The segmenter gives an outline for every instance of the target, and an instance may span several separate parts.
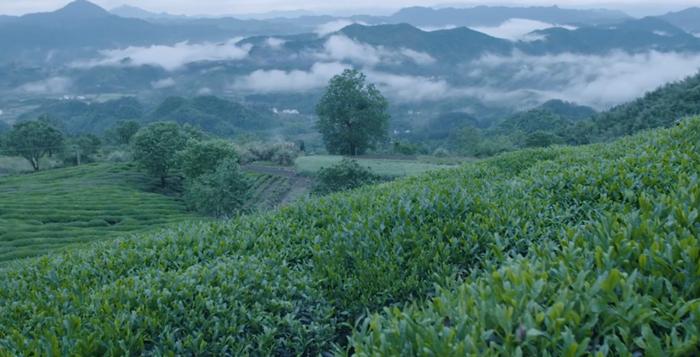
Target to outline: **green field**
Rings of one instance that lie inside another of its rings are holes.
[[[357,158],[355,160],[362,166],[368,167],[375,173],[382,176],[391,177],[399,177],[419,175],[430,171],[453,167],[455,165],[440,165],[423,161],[413,160],[381,159]],[[342,160],[343,156],[323,155],[318,155],[314,156],[304,156],[300,157],[295,160],[295,166],[298,172],[303,175],[312,175],[318,172],[321,168],[333,166]]]
[[[700,347],[700,118],[670,129],[655,130],[607,144],[518,151],[450,170],[442,170],[344,193],[304,200],[276,211],[239,217],[225,222],[194,223],[166,231],[111,241],[21,262],[0,269],[0,355],[238,355],[477,356],[698,356]]]
[[[148,231],[153,231],[162,226],[197,219],[195,215],[186,212],[184,205],[179,199],[161,194],[146,192],[153,188],[155,181],[126,164],[91,164],[72,168],[48,170],[37,173],[0,178],[0,261],[40,254],[73,244],[97,241]]]

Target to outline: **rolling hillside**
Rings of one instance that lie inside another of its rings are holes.
[[[70,245],[126,236],[147,231],[154,231],[164,226],[198,218],[186,211],[183,203],[178,199],[160,194],[147,192],[153,185],[152,180],[127,165],[93,164],[72,168],[50,170],[38,173],[0,178],[0,262],[22,257],[34,256],[57,250]]]
[[[158,192],[156,181],[137,170],[133,165],[100,163],[71,168],[55,169],[37,173],[4,177],[0,178],[0,264],[14,259],[41,255],[73,246],[154,231],[186,222],[209,220],[188,211],[182,201],[173,193],[164,194]],[[245,209],[252,211],[266,211],[281,205],[294,187],[289,178],[264,174],[248,173],[254,187]]]
[[[0,271],[0,354],[109,355],[316,355],[320,354],[395,355],[584,355],[698,355],[700,331],[700,214],[700,180],[700,118],[671,129],[661,129],[603,145],[522,151],[449,170],[295,204],[278,211],[207,224],[192,224],[155,234],[124,239],[15,264]]]

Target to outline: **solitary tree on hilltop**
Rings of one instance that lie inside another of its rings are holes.
[[[388,123],[390,117],[387,112],[388,102],[374,85],[366,83],[366,76],[357,70],[346,70],[341,74],[332,78],[326,92],[315,109],[318,117],[317,126],[321,133],[326,147],[329,153],[347,155],[360,155],[387,138]]]
[[[24,158],[29,161],[33,169],[37,172],[40,168],[40,159],[49,154],[61,151],[64,139],[63,134],[45,121],[28,121],[15,124],[13,128],[8,135],[6,144],[11,152]]]

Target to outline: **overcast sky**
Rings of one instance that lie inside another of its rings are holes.
[[[152,11],[163,11],[179,14],[208,14],[212,15],[260,13],[269,11],[306,10],[322,13],[334,13],[351,11],[357,13],[385,13],[401,7],[414,5],[435,6],[448,4],[469,6],[474,5],[552,5],[556,4],[562,7],[581,7],[585,8],[596,7],[617,8],[637,16],[658,14],[671,10],[676,10],[691,6],[700,6],[700,0],[562,0],[558,1],[544,0],[510,0],[502,1],[484,0],[480,1],[464,0],[381,0],[355,0],[346,2],[322,0],[94,0],[94,2],[108,9],[124,4],[136,6]],[[30,12],[49,11],[59,8],[69,2],[68,0],[0,0],[0,13],[17,15]]]

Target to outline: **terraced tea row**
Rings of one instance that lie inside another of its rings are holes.
[[[72,168],[51,170],[34,174],[0,178],[0,261],[42,254],[70,245],[109,239],[147,231],[153,231],[166,225],[190,221],[198,218],[187,212],[182,202],[175,197],[145,191],[153,184],[149,178],[127,165],[93,164]]]

